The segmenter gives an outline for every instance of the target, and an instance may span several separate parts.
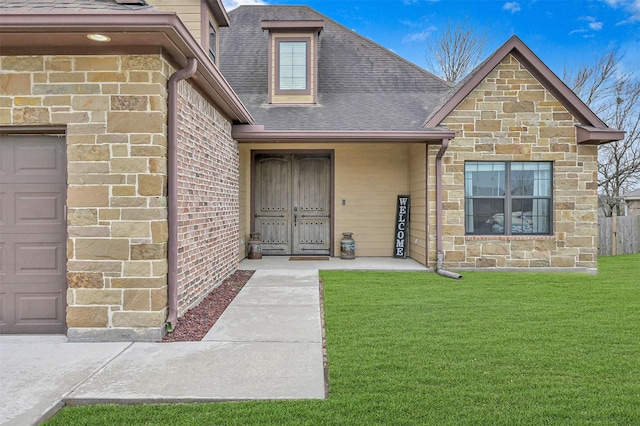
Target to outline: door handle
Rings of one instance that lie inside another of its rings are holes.
[[[298,216],[297,212],[298,208],[296,207],[294,207],[294,216],[293,214],[294,218],[294,226],[297,226],[297,216]]]

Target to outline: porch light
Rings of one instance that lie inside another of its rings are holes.
[[[93,41],[100,42],[107,42],[111,41],[111,38],[110,37],[106,35],[100,34],[94,33],[96,34],[88,34],[87,37],[88,38]]]

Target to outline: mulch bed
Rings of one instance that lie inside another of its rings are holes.
[[[191,309],[185,314],[179,318],[173,332],[168,333],[163,337],[163,342],[196,341],[200,341],[204,337],[254,273],[254,271],[248,271],[238,270],[225,280],[217,287],[197,306]]]

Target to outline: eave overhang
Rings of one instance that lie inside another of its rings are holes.
[[[289,30],[306,31],[316,31],[320,32],[324,27],[324,20],[264,20],[260,22],[262,30],[277,31]]]
[[[451,139],[455,138],[455,133],[447,129],[439,130],[411,131],[299,131],[265,130],[263,125],[235,125],[232,129],[232,137],[240,143],[319,143],[323,142],[366,143],[414,143],[441,144],[443,139]]]
[[[188,58],[193,57],[197,59],[198,69],[192,80],[230,119],[237,123],[252,123],[253,119],[250,113],[199,44],[174,12],[160,12],[153,9],[135,12],[121,11],[71,13],[65,12],[31,13],[27,14],[21,13],[4,12],[0,16],[0,55],[7,56],[28,55],[107,55],[130,54],[156,54],[164,52],[176,68],[184,68],[187,64]],[[107,43],[98,43],[87,38],[88,33],[99,33],[109,36],[111,41]]]
[[[577,133],[577,142],[581,145],[597,145],[623,140],[626,132],[609,128],[599,128],[591,126],[580,125],[576,125]]]
[[[205,0],[209,7],[217,22],[220,27],[228,27],[230,24],[230,19],[221,0]]]

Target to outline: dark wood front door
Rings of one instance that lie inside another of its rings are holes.
[[[66,172],[65,139],[55,136],[16,136],[0,135],[0,334],[65,333],[66,281],[66,226],[64,216],[66,185]]]
[[[330,178],[331,162],[328,154],[257,154],[255,158],[254,207],[254,230],[262,235],[262,252],[266,255],[328,255],[330,248]]]

